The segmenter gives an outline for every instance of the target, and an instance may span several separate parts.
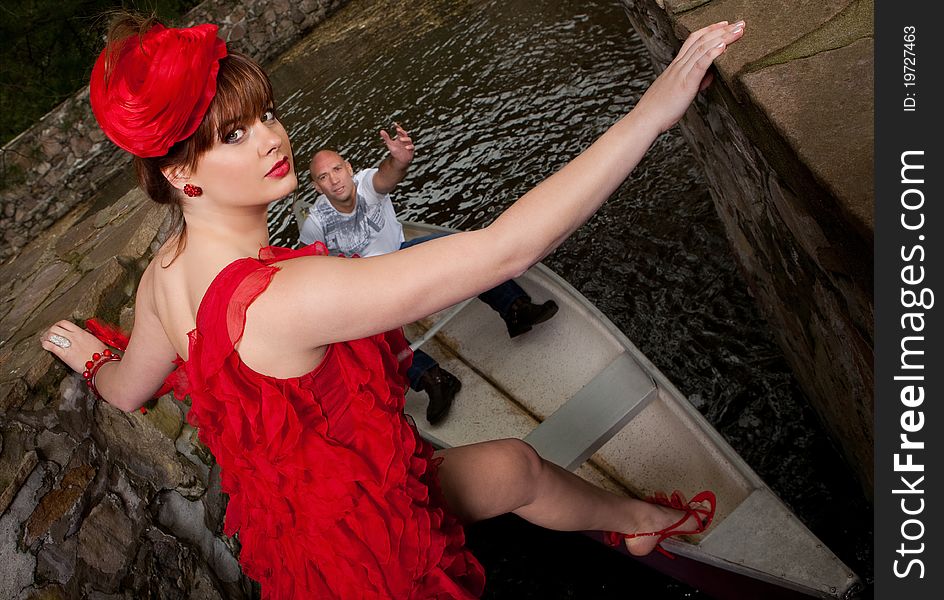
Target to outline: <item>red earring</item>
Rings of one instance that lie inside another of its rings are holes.
[[[189,197],[194,197],[202,195],[203,191],[199,186],[195,186],[190,184],[186,184],[183,188],[183,192]]]

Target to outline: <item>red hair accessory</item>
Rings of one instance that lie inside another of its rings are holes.
[[[141,37],[132,36],[122,41],[116,51],[106,79],[105,66],[107,48],[100,55],[93,68],[90,85],[90,98],[93,111],[103,131],[115,144],[139,157],[156,157],[165,155],[174,144],[191,136],[197,129],[215,94],[219,60],[227,55],[225,43],[217,37],[217,25],[206,24],[184,29],[175,29],[156,24]]]

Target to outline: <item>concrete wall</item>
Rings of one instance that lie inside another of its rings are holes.
[[[807,396],[860,479],[865,493],[871,498],[873,454],[873,356],[872,243],[873,47],[872,2],[859,0],[801,0],[787,5],[756,0],[622,0],[634,28],[642,35],[658,71],[663,70],[689,33],[716,21],[746,19],[746,34],[717,61],[716,81],[708,93],[689,110],[680,126],[706,176],[717,210],[754,297],[768,319]]]

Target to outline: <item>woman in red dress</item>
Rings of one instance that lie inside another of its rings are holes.
[[[365,259],[330,258],[319,244],[295,251],[268,246],[267,206],[297,188],[296,172],[288,135],[276,116],[270,82],[255,62],[227,51],[212,24],[176,30],[129,15],[115,23],[91,77],[91,102],[102,129],[115,143],[133,154],[141,184],[154,200],[171,205],[180,224],[143,274],[136,295],[134,329],[123,355],[105,348],[99,338],[67,320],[52,325],[41,344],[85,377],[92,391],[117,408],[132,412],[153,396],[172,372],[178,394],[191,394],[189,418],[220,465],[223,490],[229,495],[225,531],[240,536],[242,566],[270,598],[475,598],[484,588],[483,568],[465,548],[461,524],[511,512],[552,530],[617,530],[633,555],[648,554],[668,535],[704,530],[714,511],[713,495],[651,503],[610,494],[547,462],[520,440],[500,440],[433,452],[403,415],[405,372],[411,354],[398,328],[522,274],[584,223],[634,168],[655,138],[679,119],[707,79],[710,63],[743,34],[743,23],[719,23],[695,32],[633,110],[572,162],[522,197],[485,229],[449,236],[391,254]]]

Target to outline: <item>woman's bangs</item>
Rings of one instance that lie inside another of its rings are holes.
[[[204,125],[208,126],[209,140],[219,141],[237,127],[249,125],[267,110],[273,107],[273,97],[271,85],[266,75],[255,63],[240,55],[233,54],[220,61],[220,67],[217,79],[217,90],[208,110]]]

